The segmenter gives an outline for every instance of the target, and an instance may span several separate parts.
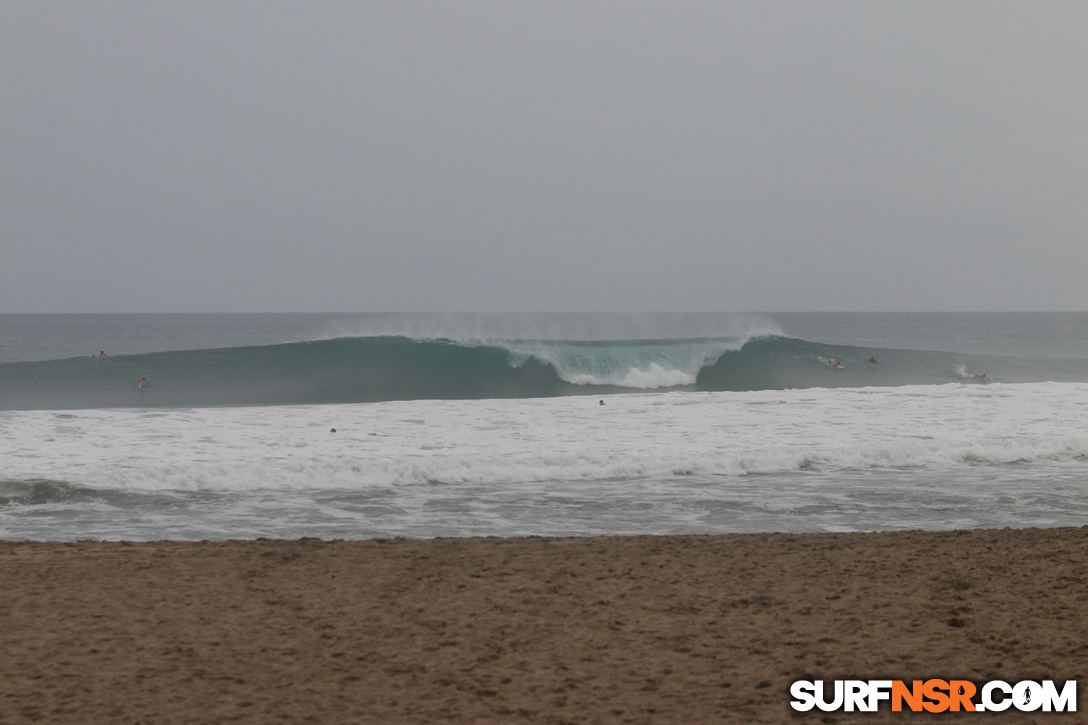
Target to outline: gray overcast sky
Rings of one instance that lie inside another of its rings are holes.
[[[947,310],[1087,310],[1088,294],[1088,2],[639,2],[267,2],[52,2],[0,0],[0,312],[92,311]]]

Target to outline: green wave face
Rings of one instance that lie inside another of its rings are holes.
[[[1088,360],[1064,358],[1058,359],[1030,359],[998,356],[966,355],[953,352],[867,348],[816,343],[794,338],[775,336],[751,340],[738,350],[724,352],[714,363],[700,370],[696,383],[698,390],[729,391],[826,387],[854,387],[997,382],[1088,381]]]
[[[0,364],[0,409],[59,409],[155,406],[182,407],[350,403],[419,399],[517,398],[662,389],[738,390],[975,382],[974,374],[985,372],[996,382],[1088,381],[1088,361],[965,356],[949,352],[873,349],[826,345],[787,337],[695,339],[585,342],[520,340],[461,342],[384,336],[273,345]],[[137,382],[146,377],[149,389],[141,391]]]
[[[93,408],[106,407],[322,404],[432,398],[532,397],[564,394],[564,384],[549,365],[531,360],[515,365],[508,351],[495,347],[466,346],[442,341],[415,341],[404,338],[360,338],[275,345],[38,362],[0,365],[0,406],[10,409],[41,408]],[[144,377],[148,382],[147,391],[141,391],[137,382]]]

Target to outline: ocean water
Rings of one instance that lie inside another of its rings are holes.
[[[0,539],[206,539],[316,536],[326,538],[837,531],[1088,525],[1088,313],[790,313],[737,315],[708,313],[640,315],[0,315]]]

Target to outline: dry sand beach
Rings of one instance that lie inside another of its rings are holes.
[[[0,548],[0,723],[504,723],[923,722],[956,716],[906,713],[793,713],[787,688],[794,679],[876,678],[1083,679],[1088,668],[1088,528],[849,534],[323,541],[1,543]],[[1082,714],[1009,713],[962,716],[997,722],[1076,722]]]

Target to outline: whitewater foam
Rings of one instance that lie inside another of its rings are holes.
[[[590,386],[609,386],[647,390],[694,385],[700,370],[720,357],[724,352],[742,349],[749,337],[720,339],[609,341],[588,343],[569,341],[492,341],[484,343],[511,351],[513,365],[521,365],[530,360],[542,361],[552,367],[560,379],[575,385]]]
[[[635,394],[610,396],[605,406],[584,397],[527,400],[411,401],[352,405],[185,409],[154,412],[126,409],[65,412],[32,411],[0,413],[0,452],[4,479],[63,481],[96,488],[151,490],[351,489],[436,483],[522,483],[539,481],[769,474],[810,469],[833,470],[924,467],[949,469],[978,463],[1051,465],[1080,464],[1088,455],[1088,384],[1037,384],[976,386],[959,384],[832,390]]]

